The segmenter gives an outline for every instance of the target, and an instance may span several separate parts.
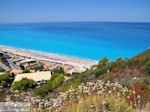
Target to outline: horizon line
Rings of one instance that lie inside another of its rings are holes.
[[[77,22],[75,23],[82,22],[86,22],[84,23],[89,22],[95,22],[108,23],[150,23],[150,21],[40,21],[42,22],[38,21],[40,22],[21,22],[7,23],[0,23],[0,25],[4,25],[17,24],[30,24],[34,23],[32,24],[41,23],[68,23],[75,22],[73,23]]]

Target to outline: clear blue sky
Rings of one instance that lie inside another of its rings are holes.
[[[44,22],[63,21],[117,21],[138,22],[150,22],[150,0],[0,0],[0,23],[14,23],[35,22]]]

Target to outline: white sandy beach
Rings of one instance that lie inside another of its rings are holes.
[[[65,56],[54,54],[50,53],[46,53],[37,51],[28,50],[17,48],[16,48],[5,46],[0,45],[0,50],[3,51],[4,51],[18,55],[27,57],[36,59],[41,60],[49,61],[54,62],[60,63],[62,64],[66,64],[74,66],[74,70],[73,68],[70,72],[81,72],[86,70],[86,68],[90,68],[93,64],[94,65],[98,63],[97,61],[88,60],[84,59],[76,58]]]

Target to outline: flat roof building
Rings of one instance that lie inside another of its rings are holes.
[[[34,80],[36,82],[46,80],[50,80],[51,76],[51,72],[49,71],[44,71],[40,72],[30,73],[25,73],[16,75],[14,82],[16,81],[20,81],[22,78],[26,78]]]

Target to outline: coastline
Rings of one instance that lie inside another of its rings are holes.
[[[32,58],[39,60],[43,60],[48,61],[55,62],[63,64],[66,64],[74,66],[74,71],[73,69],[74,73],[76,71],[80,72],[84,71],[88,68],[89,68],[93,65],[97,64],[99,62],[97,61],[89,60],[87,59],[83,59],[75,57],[71,57],[57,54],[49,53],[38,51],[30,50],[19,48],[12,47],[8,46],[0,45],[0,50],[4,51],[18,55],[27,57]]]

